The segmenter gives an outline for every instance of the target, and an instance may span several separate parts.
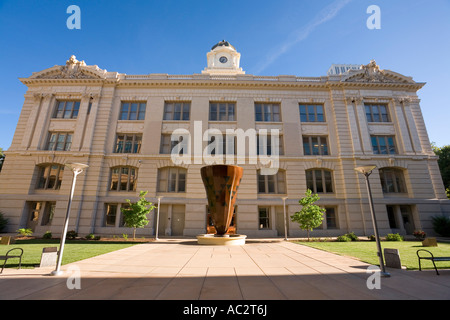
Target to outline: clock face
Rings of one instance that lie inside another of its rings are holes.
[[[219,59],[220,62],[224,64],[225,63],[228,61],[227,57],[223,56],[222,55]]]

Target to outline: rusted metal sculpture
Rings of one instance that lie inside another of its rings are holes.
[[[243,174],[243,168],[231,165],[213,165],[201,168],[201,175],[206,191],[212,222],[216,230],[216,236],[224,236],[227,232],[233,216],[235,202],[237,197],[237,193]]]

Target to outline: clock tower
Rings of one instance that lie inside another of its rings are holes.
[[[223,40],[212,47],[211,51],[207,53],[207,67],[201,72],[204,74],[223,75],[227,75],[246,74],[239,66],[240,60],[240,55],[232,45],[227,41]]]

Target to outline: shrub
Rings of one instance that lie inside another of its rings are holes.
[[[387,241],[403,241],[403,237],[397,233],[398,234],[388,234],[385,239]]]
[[[434,231],[441,236],[446,237],[450,237],[450,218],[446,216],[440,215],[442,216],[436,216],[432,217],[432,222]]]
[[[22,229],[18,229],[17,232],[22,236],[31,236],[33,233],[32,229],[26,228],[20,228]]]
[[[341,235],[337,237],[337,241],[340,242],[350,242],[353,240],[346,235]]]
[[[95,235],[91,233],[85,236],[87,237],[84,237],[88,240],[94,240],[95,239]]]
[[[420,230],[417,230],[413,232],[414,237],[418,240],[423,241],[426,237],[426,233],[424,231]]]
[[[48,231],[43,235],[43,239],[51,239],[52,237],[52,233],[49,231]]]
[[[75,239],[78,235],[78,233],[76,231],[72,230],[70,231],[68,231],[66,235],[67,237],[67,238],[71,239]]]
[[[375,235],[371,235],[367,237],[369,241],[376,241],[376,239]]]
[[[2,232],[6,226],[8,222],[8,219],[4,217],[4,215],[0,210],[0,232]]]
[[[350,238],[351,241],[359,241],[359,238],[353,233],[355,232],[350,232],[352,233],[348,233],[344,235],[347,236],[349,238]]]

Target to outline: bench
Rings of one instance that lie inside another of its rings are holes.
[[[2,273],[8,259],[19,258],[19,268],[18,266],[19,270],[21,266],[21,261],[23,253],[23,249],[21,248],[12,248],[14,249],[10,249],[4,256],[0,256],[0,260],[4,260],[5,261],[4,263],[1,271],[0,274]],[[19,250],[21,251],[20,255],[18,254],[13,255],[9,255],[10,252],[14,250]]]
[[[437,268],[435,264],[435,262],[444,261],[450,261],[450,257],[434,257],[434,256],[430,251],[422,249],[421,249],[416,252],[419,260],[419,271],[421,271],[421,260],[423,259],[432,261],[437,274],[438,276],[439,274],[439,273]],[[430,256],[423,257],[425,256],[420,256],[418,252],[423,251],[429,253],[430,255]]]

